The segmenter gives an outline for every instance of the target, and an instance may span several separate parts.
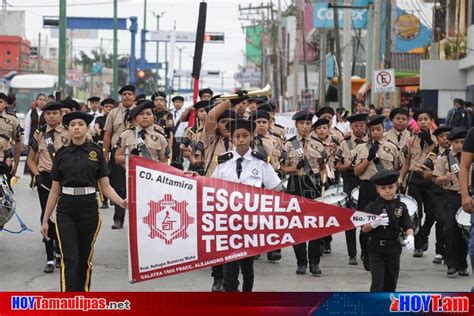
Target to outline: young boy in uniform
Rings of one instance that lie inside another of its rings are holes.
[[[361,230],[369,235],[368,244],[368,249],[372,279],[370,291],[375,291],[394,292],[396,289],[400,267],[400,256],[402,248],[399,238],[402,231],[403,230],[407,236],[405,240],[405,245],[408,250],[414,250],[414,238],[412,224],[407,207],[396,195],[399,172],[395,170],[384,170],[372,176],[371,180],[376,186],[378,196],[376,200],[368,204],[364,211],[368,213],[379,215],[381,219],[363,226]]]

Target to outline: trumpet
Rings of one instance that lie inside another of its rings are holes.
[[[272,89],[269,83],[263,89],[251,91],[246,94],[246,96],[251,97],[255,97],[262,96],[271,97],[272,93]],[[239,94],[230,94],[226,95],[223,95],[216,99],[219,101],[222,101],[239,98]]]

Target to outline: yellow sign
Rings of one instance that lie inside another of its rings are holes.
[[[398,17],[395,21],[395,31],[398,37],[404,40],[413,40],[419,35],[421,28],[420,20],[416,16],[412,14],[405,14]]]

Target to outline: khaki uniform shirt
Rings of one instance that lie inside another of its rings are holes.
[[[285,127],[280,125],[273,122],[271,122],[269,126],[270,126],[270,133],[276,135],[274,136],[280,137],[284,142],[286,138],[286,132]]]
[[[451,167],[448,160],[447,153],[444,155],[439,157],[434,163],[434,170],[432,174],[434,177],[445,176],[450,172],[455,175],[454,180],[447,184],[440,185],[442,189],[453,191],[461,193],[460,188],[459,175],[460,167],[460,163],[452,152],[453,161],[451,161]]]
[[[168,158],[170,152],[167,141],[163,133],[159,131],[157,125],[152,125],[144,130],[145,132],[144,142],[147,149],[151,156],[151,159],[157,161],[163,161]],[[138,144],[137,137],[141,137],[137,134],[142,130],[140,127],[126,129],[121,135],[117,143],[117,147],[130,149],[128,150],[131,151],[138,148]],[[143,155],[140,151],[140,156],[143,157]]]
[[[121,104],[113,109],[108,114],[104,128],[104,130],[112,132],[111,145],[113,149],[117,143],[118,139],[124,130],[128,127],[129,123],[125,121],[126,110],[128,109],[131,111],[136,105],[132,105],[131,107],[127,108]]]
[[[397,147],[399,155],[400,161],[403,165],[407,157],[408,149],[408,143],[409,137],[413,135],[407,130],[405,130],[401,132],[396,131],[395,129],[391,129],[391,130],[384,133],[384,139],[392,143]]]
[[[259,148],[257,145],[261,138],[265,152],[261,154],[265,154],[270,156],[270,162],[275,171],[278,171],[280,168],[280,160],[282,157],[282,153],[285,149],[284,148],[284,144],[280,138],[269,133],[264,136],[255,136],[255,143],[254,150],[259,152]]]
[[[423,170],[422,166],[424,162],[435,146],[437,142],[435,136],[431,135],[432,141],[433,139],[434,144],[429,146],[425,142],[423,149],[421,147],[421,140],[419,136],[415,135],[411,135],[407,142],[409,153],[411,157],[409,171],[422,172]]]
[[[16,142],[21,141],[21,137],[22,131],[18,118],[10,114],[5,111],[3,111],[0,115],[0,132]]]
[[[46,126],[36,130],[30,142],[30,145],[33,150],[38,153],[38,170],[41,172],[51,172],[53,163],[44,138],[44,129],[51,135],[52,128],[50,126]],[[56,152],[63,146],[67,145],[69,142],[69,133],[61,124],[55,128],[53,146]]]
[[[362,139],[358,139],[351,131],[351,137],[344,140],[343,140],[340,147],[342,151],[342,157],[344,161],[348,161],[352,163],[353,159],[355,156],[357,146],[368,142],[368,137],[366,134]]]
[[[377,155],[383,168],[389,170],[399,169],[399,165],[398,152],[396,146],[389,142],[381,140],[378,148]],[[370,143],[358,145],[356,149],[355,166],[359,165],[363,160],[368,158],[369,155]],[[359,176],[360,180],[370,180],[370,178],[379,172],[373,160],[369,162],[369,164],[366,170]]]
[[[12,157],[12,153],[11,151],[12,145],[11,147],[11,142],[5,138],[1,137],[0,138],[0,163],[5,161],[5,158],[9,156]]]
[[[204,148],[203,163],[203,167],[205,172],[205,176],[211,176],[213,173],[217,165],[217,157],[222,154],[228,151],[232,150],[232,144],[229,138],[226,142],[221,136],[214,133],[209,133],[203,130],[200,142],[202,142],[202,147]],[[227,142],[227,148],[225,147]]]
[[[284,163],[288,166],[296,167],[300,159],[291,141],[296,137],[300,145],[304,152],[304,157],[308,162],[314,173],[320,173],[320,164],[322,163],[322,159],[325,154],[324,145],[319,141],[309,136],[303,139],[299,134],[290,139],[285,143],[285,149],[287,153],[287,157]],[[297,174],[302,176],[306,174],[304,168],[299,169]]]

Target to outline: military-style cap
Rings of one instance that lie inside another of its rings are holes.
[[[302,110],[294,114],[293,118],[291,119],[297,122],[298,121],[307,120],[312,121],[313,117],[314,117],[314,113],[306,110]]]
[[[1,92],[0,93],[0,99],[5,101],[6,102],[8,101],[8,97],[5,93]]]
[[[381,124],[383,124],[383,122],[385,118],[383,115],[373,115],[373,116],[369,118],[369,126],[373,126]]]
[[[165,99],[167,98],[165,97],[167,97],[165,93],[161,91],[159,91],[152,95],[151,100],[154,101],[156,97],[161,97]]]
[[[143,101],[139,103],[136,107],[131,110],[130,113],[129,117],[131,118],[135,118],[141,112],[145,109],[152,109],[154,108],[154,104],[152,101],[144,100]]]
[[[270,116],[268,112],[266,111],[261,110],[257,110],[257,111],[252,112],[250,119],[253,121],[256,121],[258,119],[265,119],[269,121],[270,120]]]
[[[105,104],[110,104],[115,105],[115,100],[112,98],[107,98],[103,100],[100,104],[102,106],[107,105]]]
[[[203,94],[210,94],[211,96],[213,95],[213,91],[209,88],[203,88],[205,89],[201,89],[198,94],[200,98],[201,97],[202,97]]]
[[[146,95],[144,94],[140,94],[135,97],[135,101],[138,102],[145,100],[146,100]]]
[[[433,133],[434,136],[436,136],[442,133],[449,132],[453,129],[453,128],[447,125],[442,125],[438,127]]]
[[[259,110],[261,110],[269,112],[274,113],[276,109],[276,105],[271,101],[267,101],[261,104],[256,108]]]
[[[325,106],[327,107],[323,107],[316,112],[316,116],[319,118],[321,115],[328,114],[335,115],[335,112],[333,108],[331,107]]]
[[[247,100],[249,98],[246,96],[242,97],[236,98],[233,99],[230,99],[230,104],[231,102],[232,106],[235,106],[242,102]]]
[[[222,119],[237,119],[238,117],[237,113],[235,111],[231,110],[225,110],[223,114],[220,115],[217,121],[220,121]]]
[[[392,110],[391,111],[389,117],[392,122],[393,120],[397,114],[405,115],[408,119],[409,117],[409,111],[405,108],[399,107]]]
[[[316,128],[323,125],[328,125],[330,124],[329,120],[325,119],[318,119],[313,125],[313,126],[311,127]]]
[[[460,127],[456,127],[458,128],[454,128],[449,132],[448,136],[448,140],[452,141],[457,139],[461,139],[465,138],[468,132],[467,129]]]
[[[400,174],[399,171],[395,170],[383,170],[379,172],[376,175],[372,176],[370,180],[376,185],[388,185],[393,184],[397,182]]]
[[[226,128],[232,135],[236,130],[241,129],[245,129],[251,133],[255,130],[255,123],[249,120],[243,119],[237,119],[235,120],[231,120],[226,124]]]
[[[413,117],[415,121],[417,121],[419,116],[422,114],[427,114],[430,118],[434,118],[433,117],[432,113],[428,110],[424,109],[419,109],[414,112],[414,116]]]
[[[208,100],[201,100],[203,101],[199,101],[193,105],[193,108],[196,110],[203,108],[208,107],[212,105],[212,102]]]
[[[172,102],[179,101],[177,100],[184,102],[184,97],[177,95],[179,96],[174,96],[171,100]]]
[[[73,110],[75,109],[78,110],[80,109],[80,106],[78,102],[73,99],[69,97],[60,102],[61,105],[61,108],[67,108]]]
[[[49,103],[44,107],[43,112],[49,111],[53,111],[60,110],[60,109],[63,105],[62,103],[58,102],[52,102],[50,103]]]
[[[100,101],[100,97],[94,96],[93,96],[88,99],[86,100],[89,102],[96,102]]]
[[[89,125],[93,120],[94,118],[95,117],[91,115],[83,112],[77,111],[76,112],[72,112],[63,116],[62,121],[62,122],[64,126],[68,126],[71,121],[77,119],[81,119],[85,121],[86,125]]]
[[[358,113],[351,115],[347,120],[351,123],[363,121],[363,122],[367,122],[368,116],[368,114],[366,113]]]
[[[120,94],[121,94],[126,91],[130,91],[134,93],[135,93],[136,88],[134,87],[136,86],[131,85],[127,85],[123,87],[117,92]]]

